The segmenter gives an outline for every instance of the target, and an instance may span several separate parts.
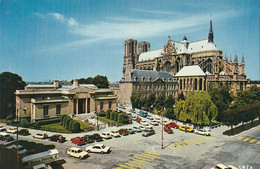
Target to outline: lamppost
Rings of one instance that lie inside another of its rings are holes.
[[[26,113],[26,110],[29,108],[25,107],[24,108],[21,108],[17,110],[16,119],[17,124],[16,139],[16,144],[17,148],[16,146],[17,161],[17,169],[19,169],[19,157],[18,142],[18,125],[19,127],[18,113],[21,109],[23,109],[24,113]]]
[[[164,129],[163,116],[161,111],[161,114],[162,118],[161,116],[162,121],[161,122],[162,126],[161,139],[161,149],[163,149],[163,135]],[[165,108],[165,106],[163,109],[164,112]]]
[[[98,112],[96,111],[95,113],[97,117],[97,130],[99,130],[98,121]]]

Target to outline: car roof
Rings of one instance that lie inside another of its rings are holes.
[[[74,137],[74,138],[79,139],[84,139],[82,137],[76,136],[78,137]]]
[[[68,149],[75,150],[80,150],[82,148],[76,147],[72,147]]]
[[[93,146],[104,146],[104,144],[98,143],[100,144],[96,144]]]

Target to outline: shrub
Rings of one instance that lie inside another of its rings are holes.
[[[80,132],[80,123],[76,121],[76,123],[75,121],[72,125],[72,132],[77,133],[75,132]]]
[[[37,122],[36,122],[34,126],[34,128],[38,129],[38,127],[39,129],[41,125]]]
[[[98,113],[98,116],[101,117],[105,117],[106,115],[106,113],[105,112],[102,112]]]
[[[63,125],[63,122],[64,118],[68,115],[62,115],[61,118],[61,125]]]
[[[115,112],[113,110],[110,115],[110,120],[114,120],[115,116]]]
[[[118,112],[115,112],[114,121],[117,121],[118,119],[118,114],[119,116]]]
[[[66,120],[71,117],[67,116],[65,116],[63,119],[63,126],[65,127]]]
[[[75,121],[76,120],[71,120],[69,123],[69,130],[72,131],[72,126]]]
[[[106,113],[106,118],[109,119],[110,119],[110,115],[112,110],[110,109],[108,109]]]
[[[124,124],[128,124],[129,123],[129,119],[127,115],[125,115],[122,113],[121,112],[118,116],[118,122]]]
[[[26,118],[22,118],[20,121],[21,126],[24,127],[28,127],[29,123],[30,124],[27,120]]]
[[[74,120],[71,118],[67,118],[65,122],[65,128],[68,129],[69,129],[69,124],[71,120]]]
[[[45,120],[37,121],[35,125],[37,124],[37,126],[40,126],[49,124],[56,123],[60,122],[60,118],[55,118],[57,119],[53,119]]]

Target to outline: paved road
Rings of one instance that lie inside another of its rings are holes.
[[[260,143],[260,126],[259,126],[235,136],[226,136],[222,135],[223,131],[227,130],[228,128],[224,126],[213,129],[210,136],[203,136],[192,133],[187,133],[175,129],[173,134],[164,133],[163,145],[164,149],[161,149],[161,126],[154,127],[156,134],[146,138],[139,133],[103,141],[103,144],[111,147],[112,152],[108,154],[97,154],[91,153],[87,159],[80,160],[66,155],[66,150],[75,145],[68,141],[62,144],[48,141],[49,140],[40,140],[32,138],[32,136],[19,136],[20,139],[33,140],[47,144],[54,144],[61,154],[59,155],[67,161],[63,166],[65,168],[91,168],[98,169],[109,168],[126,169],[141,168],[148,169],[152,168],[159,169],[169,168],[178,169],[187,169],[194,168],[207,169],[219,163],[224,163],[231,164],[237,167],[246,165],[251,166],[254,168],[260,168]],[[63,134],[68,139],[77,136],[82,136],[87,133],[82,133],[78,134]],[[104,131],[118,130],[120,128],[112,127],[98,132],[100,133]],[[123,127],[139,126],[135,123]],[[32,134],[38,132],[37,130],[30,130]],[[98,131],[93,131],[87,134],[95,133]],[[48,132],[49,136],[54,133]],[[89,145],[85,145],[81,148],[84,148]]]

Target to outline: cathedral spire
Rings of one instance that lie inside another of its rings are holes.
[[[234,61],[234,63],[238,63],[238,59],[237,54],[235,54]]]
[[[243,53],[242,58],[241,64],[245,64],[244,55]]]
[[[208,42],[212,42],[213,44],[214,41],[214,39],[213,41],[214,37],[212,25],[212,20],[210,20],[210,28],[208,36]]]

